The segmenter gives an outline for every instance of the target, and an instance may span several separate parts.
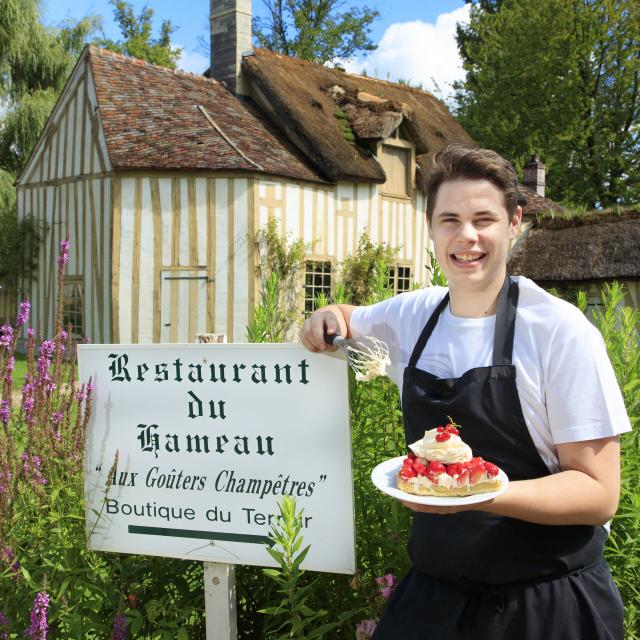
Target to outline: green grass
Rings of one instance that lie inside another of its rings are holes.
[[[20,389],[24,383],[24,379],[27,372],[27,364],[26,355],[15,353],[15,362],[13,372],[13,379],[14,389]]]

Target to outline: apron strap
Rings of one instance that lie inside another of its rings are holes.
[[[447,291],[446,295],[432,313],[423,330],[415,346],[408,364],[408,366],[415,367],[417,362],[421,355],[423,350],[435,327],[439,318],[439,317],[446,307],[449,301],[449,292]]]
[[[518,284],[507,275],[499,293],[496,314],[496,320],[494,334],[493,361],[493,365],[510,365],[512,362],[513,344],[514,340],[516,315],[519,295],[519,289]]]
[[[518,284],[507,275],[501,288],[498,298],[494,336],[493,365],[511,364],[515,331],[515,323],[519,292]],[[440,316],[449,302],[449,291],[444,297],[432,313],[421,333],[410,358],[408,366],[415,367],[437,323]]]

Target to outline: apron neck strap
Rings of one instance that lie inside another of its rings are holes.
[[[501,288],[498,298],[494,336],[493,365],[511,364],[515,331],[515,323],[519,292],[518,284],[507,275]],[[444,297],[432,313],[423,330],[413,350],[408,366],[415,367],[437,323],[440,316],[449,302],[449,291]]]
[[[493,360],[493,365],[510,365],[512,361],[513,346],[515,331],[515,324],[519,293],[519,289],[518,284],[507,275],[499,293],[496,314],[496,319],[494,337]]]
[[[449,301],[449,293],[448,290],[443,299],[432,313],[419,338],[415,346],[408,364],[408,366],[415,367],[419,358],[421,355],[427,342],[433,331],[441,314],[446,307]]]

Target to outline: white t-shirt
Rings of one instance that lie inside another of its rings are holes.
[[[545,291],[527,278],[520,276],[514,279],[520,284],[512,361],[516,368],[516,384],[526,424],[542,459],[552,473],[560,471],[556,444],[603,438],[629,431],[631,427],[620,390],[601,335],[579,309]],[[388,375],[402,390],[403,373],[420,334],[431,314],[447,291],[441,287],[431,287],[401,294],[377,304],[355,309],[349,322],[353,336],[372,335],[384,341],[389,345],[391,365]],[[459,378],[469,369],[492,365],[495,317],[467,318],[453,316],[448,306],[442,314],[416,366],[441,378]],[[434,427],[425,423],[425,430]]]

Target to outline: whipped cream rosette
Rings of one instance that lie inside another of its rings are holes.
[[[449,424],[425,431],[424,438],[408,446],[411,451],[403,461],[403,465],[397,475],[397,488],[408,493],[419,495],[452,496],[463,496],[500,490],[501,482],[498,478],[499,470],[497,466],[479,457],[474,457],[471,449],[460,437],[459,425],[450,420]]]

